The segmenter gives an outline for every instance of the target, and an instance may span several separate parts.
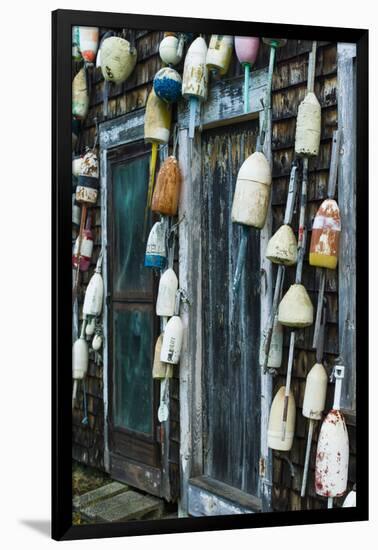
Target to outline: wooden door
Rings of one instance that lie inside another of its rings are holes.
[[[152,270],[144,267],[144,259],[146,238],[143,234],[150,154],[143,143],[116,149],[108,154],[108,212],[109,350],[109,397],[110,471],[112,477],[156,495],[160,495],[161,476],[160,449],[157,426],[158,386],[152,378],[153,349],[158,332],[158,326],[155,310],[156,281]]]
[[[246,261],[238,294],[233,296],[232,285],[242,227],[231,222],[231,207],[238,171],[245,158],[254,152],[259,123],[253,121],[247,123],[209,130],[202,133],[202,178],[203,194],[202,227],[203,303],[203,356],[204,374],[203,385],[204,407],[204,475],[248,494],[258,496],[260,437],[260,371],[258,353],[260,326],[260,251],[258,230],[250,229]]]

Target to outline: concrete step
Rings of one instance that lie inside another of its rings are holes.
[[[92,505],[102,500],[108,499],[126,491],[129,489],[127,485],[114,481],[99,488],[88,492],[82,495],[73,498],[73,508],[75,511],[79,511]]]
[[[101,500],[89,506],[85,507],[80,510],[82,518],[86,521],[93,523],[120,522],[133,520],[152,519],[157,519],[162,517],[164,505],[162,500],[133,491],[129,489],[115,496]]]

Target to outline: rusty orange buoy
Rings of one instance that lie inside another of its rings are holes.
[[[340,232],[341,228],[340,213],[339,208],[335,200],[328,199],[323,202],[318,210],[313,223],[309,259],[309,265],[331,269],[336,269],[338,260]]]
[[[165,215],[173,216],[177,215],[178,205],[181,183],[181,173],[177,159],[173,156],[169,156],[164,162],[159,171],[156,184],[153,195],[151,209],[153,211]]]

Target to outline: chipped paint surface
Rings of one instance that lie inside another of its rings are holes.
[[[205,40],[201,37],[198,37],[191,45],[189,48],[185,59],[183,75],[182,92],[183,96],[188,98],[194,96],[205,101],[207,97],[208,75],[208,70],[206,66],[206,62],[207,48]]]
[[[269,240],[266,252],[266,257],[274,263],[286,265],[294,265],[297,261],[297,240],[291,227],[285,224],[281,226],[275,234]]]
[[[233,37],[226,35],[212,35],[210,41],[206,59],[206,64],[209,70],[217,70],[222,75],[226,74],[229,68],[233,49]]]
[[[298,110],[296,131],[295,144],[295,152],[300,155],[317,156],[319,152],[321,124],[321,109],[320,104],[314,93],[309,92],[299,106]]]
[[[310,419],[317,420],[321,420],[323,409],[324,411],[328,382],[328,377],[324,367],[321,363],[316,363],[312,368],[307,376],[303,404],[302,415]]]
[[[181,186],[181,173],[177,159],[173,156],[169,156],[164,162],[159,171],[152,199],[151,210],[158,213],[171,216],[177,216],[178,204]]]
[[[89,105],[89,98],[86,79],[85,69],[83,67],[73,79],[72,88],[72,114],[76,117],[81,120],[87,116]]]
[[[317,494],[326,497],[337,497],[341,496],[345,493],[347,486],[349,458],[349,443],[348,434],[343,414],[338,410],[332,409],[328,414],[322,425],[319,437],[316,455],[315,488]]]
[[[337,203],[331,199],[326,199],[321,205],[317,213],[313,224],[309,259],[310,265],[332,269],[336,269],[338,260],[340,235],[341,230],[340,213]]]
[[[153,88],[148,97],[145,113],[144,130],[144,139],[148,142],[154,142],[163,144],[168,142],[170,133],[171,115],[171,109],[169,105],[155,95]]]

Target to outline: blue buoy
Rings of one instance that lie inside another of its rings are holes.
[[[157,96],[164,101],[168,103],[173,103],[178,101],[181,97],[182,80],[181,77],[177,71],[169,67],[164,67],[157,72],[154,78],[153,84],[154,90]]]

